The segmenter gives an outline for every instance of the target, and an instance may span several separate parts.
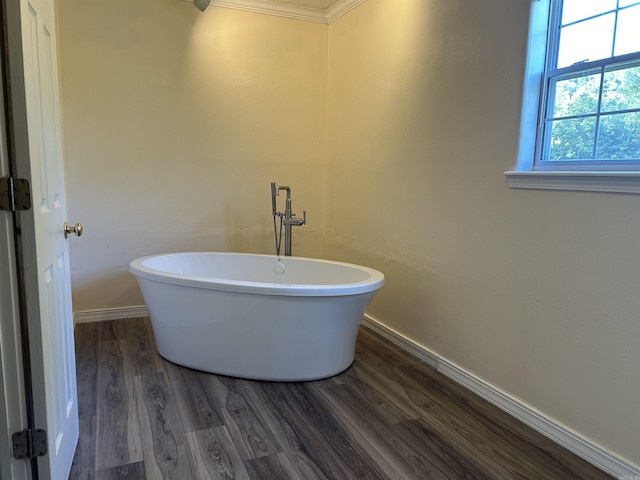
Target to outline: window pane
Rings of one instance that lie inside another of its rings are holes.
[[[603,160],[621,160],[640,159],[640,112],[629,113],[603,116],[600,121],[600,129],[598,137],[596,158]]]
[[[606,112],[640,108],[640,66],[636,65],[629,68],[605,71],[601,111]]]
[[[555,89],[553,114],[553,118],[587,114],[596,112],[598,103],[601,76],[599,73],[583,77],[579,77],[562,80],[555,83]]]
[[[549,170],[593,169],[597,170],[626,169],[640,169],[640,0],[549,0],[551,4],[549,25],[555,27],[549,31],[545,69],[542,77],[546,84],[541,93],[542,128],[538,130],[535,146],[537,153],[532,169]],[[526,148],[534,150],[530,138]]]
[[[608,14],[603,16],[599,17],[562,28],[560,38],[558,60],[558,68],[572,65],[575,63],[585,61],[592,61],[604,58],[611,57],[612,49],[615,15],[613,14]]]
[[[616,9],[616,0],[564,0],[563,4],[562,19],[562,25],[564,25],[593,16]]]
[[[595,138],[595,127],[596,121],[594,117],[552,121],[548,158],[550,160],[574,160],[591,159],[593,156],[593,149]]]
[[[635,52],[640,50],[640,34],[638,31],[640,23],[640,5],[628,8],[619,11],[614,55],[620,55]]]

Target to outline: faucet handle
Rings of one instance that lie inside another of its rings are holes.
[[[298,218],[295,218],[295,213],[291,213],[290,225],[297,226],[301,226],[306,224],[306,211],[303,211],[303,217],[302,219]]]
[[[297,219],[296,221],[296,225],[301,226],[306,224],[306,211],[303,210],[303,218],[301,219]]]

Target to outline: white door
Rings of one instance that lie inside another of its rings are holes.
[[[39,478],[59,480],[68,478],[78,437],[78,418],[68,246],[63,230],[66,219],[65,187],[62,154],[56,44],[54,0],[20,0],[21,32],[29,164],[32,190],[32,208],[30,212],[33,228],[35,259],[32,263],[36,273],[31,276],[31,282],[37,285],[38,316],[31,313],[29,321],[36,428],[46,428],[48,441],[48,455],[38,458]]]

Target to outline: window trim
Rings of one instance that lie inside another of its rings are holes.
[[[510,188],[526,189],[584,191],[640,194],[640,171],[637,167],[632,170],[623,170],[619,168],[615,171],[599,170],[595,171],[581,170],[542,170],[534,167],[538,146],[539,114],[545,100],[543,91],[544,71],[547,60],[547,41],[550,18],[550,0],[531,0],[530,25],[528,41],[528,49],[523,90],[523,97],[519,144],[516,169],[504,172],[506,181]]]
[[[521,189],[553,190],[576,191],[584,191],[610,193],[640,194],[640,172],[634,171],[627,172],[623,171],[614,172],[598,171],[508,171],[503,173],[510,188]]]

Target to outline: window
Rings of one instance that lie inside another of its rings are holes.
[[[533,0],[523,110],[521,140],[517,172],[506,172],[507,180],[512,187],[618,191],[640,193],[640,33],[640,0]]]

